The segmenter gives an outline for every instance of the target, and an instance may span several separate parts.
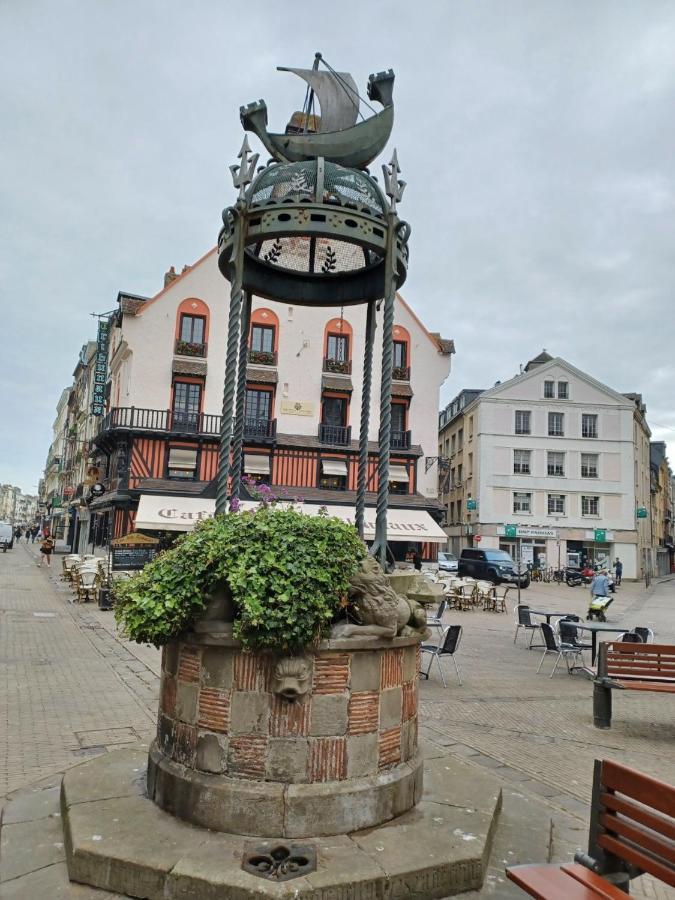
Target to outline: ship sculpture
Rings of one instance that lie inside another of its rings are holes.
[[[392,70],[370,75],[367,87],[368,100],[381,104],[383,109],[377,112],[367,103],[374,115],[359,122],[361,98],[354,80],[349,73],[335,71],[323,59],[318,52],[312,69],[278,67],[279,71],[291,72],[304,80],[308,85],[303,112],[294,114],[284,134],[267,132],[267,106],[263,99],[240,108],[241,121],[245,130],[257,136],[275,160],[286,163],[313,160],[321,157],[328,161],[350,168],[364,169],[376,158],[386,145],[392,130],[394,117],[393,94],[394,74]],[[320,115],[313,114],[316,99],[320,108]],[[326,69],[318,68],[322,62]]]

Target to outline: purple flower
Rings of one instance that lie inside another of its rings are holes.
[[[240,509],[240,500],[236,497],[232,497],[230,501],[230,512],[237,513]]]

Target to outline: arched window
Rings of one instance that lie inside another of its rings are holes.
[[[411,344],[409,332],[403,326],[395,325],[393,331],[393,379],[400,381],[409,381],[410,377],[410,350]]]
[[[351,374],[351,362],[353,339],[353,329],[349,322],[341,317],[331,319],[326,325],[324,333],[324,358],[323,371],[332,372],[343,374]]]
[[[209,309],[204,301],[194,298],[189,298],[182,301],[179,306],[177,312],[175,334],[175,345],[174,352],[179,355],[207,357],[209,322]]]
[[[278,348],[279,332],[279,319],[272,310],[265,308],[252,310],[249,337],[248,362],[259,365],[276,365]]]

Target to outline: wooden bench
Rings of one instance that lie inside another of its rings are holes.
[[[675,693],[675,646],[669,645],[614,642],[600,642],[599,648],[597,674],[594,680],[593,703],[593,713],[594,725],[599,728],[607,728],[611,727],[612,705],[611,691],[615,689]]]
[[[671,887],[675,887],[675,788],[630,768],[608,760],[596,760],[595,764],[589,835],[588,854],[576,853],[574,864],[552,865],[524,865],[507,868],[506,875],[529,895],[540,900],[618,900],[626,897],[630,880],[646,872]]]

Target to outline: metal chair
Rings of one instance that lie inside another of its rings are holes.
[[[436,659],[441,676],[443,686],[447,687],[445,677],[441,663],[441,656],[450,656],[454,663],[460,687],[462,683],[460,670],[455,655],[460,643],[462,634],[462,626],[458,625],[450,625],[444,630],[442,640],[439,645],[422,644],[420,648],[422,654],[426,652],[430,654],[429,664],[426,672],[421,671],[421,675],[428,679],[433,660]]]
[[[430,627],[437,627],[442,633],[443,627],[443,616],[449,602],[444,598],[440,602],[435,614],[427,614],[427,625]]]
[[[635,627],[631,630],[636,634],[639,635],[644,643],[654,643],[654,634],[653,630],[647,627]]]
[[[531,635],[528,647],[531,647],[535,631],[540,628],[540,623],[531,621],[530,605],[520,604],[515,607],[516,619],[516,628],[514,636],[514,643],[515,645],[520,628],[526,631],[530,630]]]
[[[569,657],[572,656],[577,658],[581,657],[581,662],[583,666],[582,648],[578,646],[570,645],[557,640],[553,629],[551,625],[545,622],[540,625],[542,634],[544,638],[545,649],[535,674],[539,674],[545,658],[549,654],[553,653],[556,654],[556,659],[553,669],[548,677],[552,678],[562,657],[565,661],[568,674],[573,674],[569,664]]]
[[[585,643],[579,640],[579,634],[575,622],[580,620],[578,616],[567,616],[560,619],[557,624],[558,632],[561,642],[565,644],[583,649],[591,650],[593,645],[589,642]]]
[[[644,643],[642,636],[634,630],[622,633],[618,639],[621,642]]]

